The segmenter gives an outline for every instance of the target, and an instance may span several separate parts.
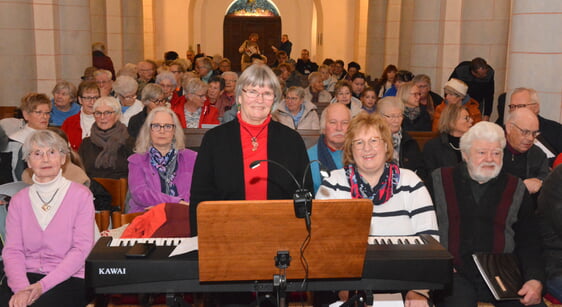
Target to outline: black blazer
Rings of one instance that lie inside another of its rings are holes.
[[[204,135],[194,168],[190,197],[190,223],[192,236],[197,234],[197,224],[196,217],[198,204],[203,201],[214,200],[245,200],[244,173],[239,120],[233,120],[210,130]],[[268,159],[276,161],[288,168],[300,183],[309,161],[304,142],[297,132],[275,121],[271,121],[268,125]],[[275,165],[268,163],[268,174],[267,199],[292,199],[294,193],[298,188],[293,180],[286,171]],[[312,178],[309,171],[305,181],[306,188],[313,192]]]

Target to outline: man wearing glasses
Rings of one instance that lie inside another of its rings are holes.
[[[562,125],[555,121],[544,118],[539,115],[540,109],[540,103],[536,90],[529,88],[516,88],[511,95],[510,103],[508,106],[510,112],[520,108],[526,108],[532,111],[538,118],[540,133],[535,140],[535,144],[544,152],[552,164],[553,159],[562,152]]]
[[[534,144],[536,137],[540,134],[537,116],[530,110],[526,108],[519,108],[509,113],[505,126],[507,143],[504,149],[503,164],[503,170],[522,179],[530,194],[535,194],[541,189],[543,181],[549,173],[548,161],[545,154]]]

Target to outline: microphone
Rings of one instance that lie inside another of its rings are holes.
[[[311,232],[311,222],[310,217],[312,213],[312,193],[308,189],[304,188],[306,177],[310,169],[311,164],[315,162],[320,163],[320,171],[323,177],[330,176],[330,171],[318,160],[313,160],[308,163],[305,169],[302,180],[302,184],[299,183],[293,173],[288,168],[276,161],[267,159],[265,160],[255,160],[249,164],[250,169],[254,169],[260,166],[261,162],[269,162],[283,169],[292,179],[298,188],[293,195],[294,210],[296,218],[304,218],[308,232]]]

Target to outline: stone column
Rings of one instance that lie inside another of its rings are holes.
[[[0,55],[0,66],[3,72],[0,76],[0,105],[5,106],[19,106],[21,97],[26,93],[32,91],[36,91],[37,85],[37,68],[35,55],[34,26],[33,5],[29,2],[20,2],[8,0],[0,0],[0,40],[2,44]]]
[[[145,58],[144,51],[144,44],[143,35],[144,31],[143,24],[143,5],[142,0],[126,0],[121,2],[122,4],[122,29],[123,65],[130,62],[133,63],[137,63]],[[156,60],[162,58],[164,54],[155,56]],[[120,66],[115,69],[120,69]]]
[[[442,94],[442,89],[443,81],[439,73],[443,52],[444,44],[450,42],[443,42],[443,36],[444,32],[443,25],[442,11],[445,5],[439,0],[426,0],[424,1],[415,1],[413,9],[411,44],[409,45],[410,53],[409,67],[414,74],[426,74],[431,78],[432,84],[432,90],[437,93]]]
[[[560,38],[560,30],[562,26],[562,2],[543,0],[530,1],[514,0],[511,15],[510,42],[508,51],[507,76],[507,96],[506,106],[509,102],[509,97],[514,88],[521,87],[528,87],[537,90],[541,104],[540,115],[560,122],[562,118],[562,84],[560,80],[560,68],[562,68],[562,42]]]
[[[482,57],[495,69],[495,90],[492,119],[495,120],[497,109],[496,98],[505,91],[506,62],[509,25],[510,0],[497,0],[493,1],[485,0],[471,0],[469,1],[463,1],[462,10],[462,15],[460,61],[470,60],[476,57]],[[534,6],[534,1],[527,1],[530,3]]]
[[[385,59],[385,35],[388,0],[369,0],[368,16],[367,41],[365,71],[371,75],[372,79],[379,78],[386,64]]]

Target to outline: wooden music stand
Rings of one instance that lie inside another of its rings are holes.
[[[267,201],[210,201],[200,203],[197,209],[199,257],[199,277],[202,282],[264,280],[271,280],[274,275],[279,273],[279,269],[275,266],[274,258],[278,251],[289,251],[292,260],[290,265],[286,270],[286,279],[305,279],[305,272],[300,260],[300,248],[307,235],[304,219],[295,218],[292,200],[269,200]],[[366,198],[354,200],[313,200],[311,221],[312,227],[310,244],[304,253],[309,266],[308,279],[339,278],[360,278],[362,274],[373,207],[372,202]]]

